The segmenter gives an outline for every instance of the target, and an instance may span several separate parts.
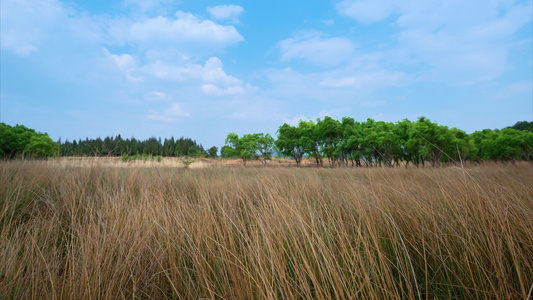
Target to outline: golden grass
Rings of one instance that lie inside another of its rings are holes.
[[[430,169],[403,168],[363,169],[232,168],[182,169],[150,164],[143,168],[123,168],[100,165],[85,167],[54,162],[25,161],[0,163],[0,298],[15,299],[24,298],[67,299],[71,298],[208,299],[383,299],[399,298],[448,299],[527,299],[533,280],[533,167],[528,164],[475,166],[468,170],[453,167]]]
[[[154,159],[122,161],[122,157],[61,157],[59,158],[51,158],[48,162],[49,165],[64,167],[91,167],[132,168],[144,168],[148,167],[167,168],[185,168],[184,160],[193,162],[187,167],[190,169],[215,168],[227,167],[236,168],[244,167],[242,160],[235,158],[230,159],[212,158],[166,157],[162,157],[160,162]],[[266,163],[268,167],[296,167],[296,162],[292,159],[274,157]],[[264,167],[263,162],[258,160],[247,161],[247,167]],[[304,167],[315,167],[315,162],[311,159],[303,159],[301,165]],[[327,159],[324,159],[324,163],[328,165]]]

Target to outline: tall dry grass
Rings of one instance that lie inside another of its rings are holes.
[[[533,170],[531,165],[486,165],[467,170],[455,168],[421,169],[300,169],[290,168],[236,169],[227,168],[191,170],[168,168],[122,168],[57,166],[46,162],[2,162],[0,166],[0,298],[61,298],[218,299],[390,299],[395,298],[450,299],[527,299],[533,280]]]

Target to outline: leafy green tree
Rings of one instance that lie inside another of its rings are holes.
[[[226,145],[233,149],[232,153],[242,159],[244,167],[246,167],[246,162],[252,159],[257,158],[257,153],[258,148],[257,141],[255,136],[251,134],[244,134],[241,138],[235,133],[229,133],[226,139]]]
[[[276,146],[280,153],[286,157],[292,157],[296,162],[297,166],[300,166],[301,161],[305,153],[304,150],[304,146],[305,144],[302,138],[302,133],[299,128],[290,125],[286,123],[279,127],[278,132],[278,138],[275,143]]]
[[[434,167],[439,165],[442,160],[442,157],[449,141],[448,128],[447,126],[441,126],[422,116],[418,118],[417,122],[415,122],[411,132],[410,138],[414,141],[416,141],[416,146],[420,147],[420,151],[422,155],[428,157],[431,161]]]
[[[491,144],[492,150],[493,148],[492,156],[505,161],[514,160],[530,160],[533,144],[533,132],[516,130],[511,128],[505,128],[498,132]]]
[[[337,147],[341,141],[341,125],[339,121],[332,118],[326,115],[323,120],[317,119],[317,127],[318,137],[320,141],[320,147],[324,156],[328,158],[330,166],[334,166],[339,156],[337,149]]]
[[[303,152],[308,154],[310,157],[314,158],[317,166],[321,166],[323,164],[322,157],[320,150],[320,142],[318,134],[318,130],[316,125],[313,121],[309,120],[309,121],[300,120],[297,129],[300,133],[300,142],[303,148]]]
[[[377,144],[377,139],[378,139],[376,127],[376,121],[368,117],[367,120],[361,124],[361,134],[360,145],[362,150],[361,152],[365,163],[367,167],[372,167],[376,163],[381,162],[381,158]]]
[[[396,126],[394,128],[396,135],[398,138],[398,143],[400,160],[404,161],[406,168],[411,161],[413,161],[414,157],[417,154],[416,149],[411,149],[409,145],[409,133],[413,125],[411,121],[407,119],[403,119],[403,120],[396,122]]]
[[[475,153],[476,151],[474,143],[471,139],[469,135],[462,130],[455,128],[450,128],[446,134],[447,143],[444,151],[446,155],[443,158],[444,161],[452,160],[456,163],[460,161],[463,162],[469,159],[475,159]]]
[[[254,136],[256,143],[258,153],[259,151],[259,156],[265,167],[267,164],[267,160],[271,160],[274,144],[274,139],[270,134],[256,133],[252,136]]]
[[[520,121],[516,123],[515,124],[515,125],[507,128],[510,128],[522,131],[525,130],[532,132],[533,132],[533,121],[530,122],[526,121]]]
[[[44,134],[45,135],[34,135],[31,139],[29,143],[26,148],[27,152],[31,153],[32,157],[39,158],[47,158],[51,156],[55,156],[59,155],[59,143],[54,142],[48,135]]]
[[[336,153],[339,157],[341,162],[346,166],[348,166],[348,161],[352,161],[352,166],[354,165],[353,154],[349,146],[349,142],[350,138],[354,133],[355,120],[350,117],[343,117],[340,124],[340,130],[341,134],[340,141],[339,145],[337,146]]]
[[[362,124],[359,122],[351,122],[351,120],[343,121],[343,137],[345,144],[345,148],[352,162],[352,167],[354,164],[359,167],[361,166],[362,152],[363,149],[361,144],[362,142],[362,137],[361,132]]]
[[[234,158],[238,157],[238,153],[237,150],[227,145],[225,145],[221,147],[221,158],[227,159],[230,158]]]
[[[13,127],[4,123],[0,123],[0,153],[3,158],[12,159],[18,157],[23,158],[27,157],[40,158],[45,158],[59,154],[59,144],[55,142],[46,134],[37,132],[33,129],[28,128],[23,125],[17,125]]]
[[[393,166],[393,164],[399,165],[399,158],[401,150],[399,141],[399,137],[394,129],[394,124],[389,122],[380,121],[373,123],[372,132],[374,140],[372,146],[374,149],[376,158],[380,164],[384,163],[388,166]]]
[[[218,157],[217,152],[218,152],[218,148],[215,146],[212,147],[207,150],[208,154],[208,156],[212,158],[216,158]]]

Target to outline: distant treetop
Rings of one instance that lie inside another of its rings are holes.
[[[533,120],[532,122],[524,121],[519,121],[514,125],[506,128],[510,128],[518,130],[525,130],[533,132]]]

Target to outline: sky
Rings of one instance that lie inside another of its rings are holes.
[[[229,1],[155,0],[2,0],[0,26],[0,121],[10,125],[21,124],[49,134],[54,140],[97,138],[121,134],[122,138],[189,137],[207,147],[221,147],[229,131],[240,134],[260,132],[273,134],[283,122],[296,125],[299,119],[314,120],[328,116],[340,119],[346,115],[362,122],[368,118],[392,122],[424,116],[442,125],[460,128],[468,133],[487,128],[494,129],[533,119],[533,9],[531,0],[422,0]]]

